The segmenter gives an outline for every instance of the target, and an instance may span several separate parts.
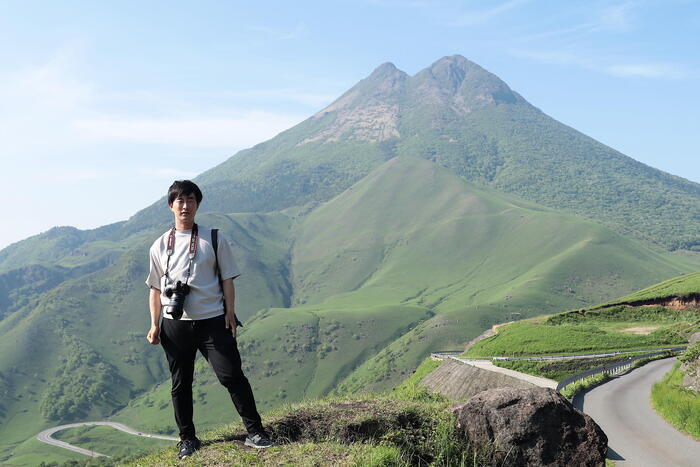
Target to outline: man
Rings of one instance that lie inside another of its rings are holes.
[[[150,248],[150,270],[146,282],[150,289],[149,303],[151,326],[146,339],[153,345],[161,344],[165,352],[172,377],[172,401],[181,440],[178,444],[180,459],[191,456],[200,446],[193,421],[192,385],[196,353],[198,349],[211,365],[221,384],[227,388],[248,432],[245,445],[257,448],[265,448],[272,445],[261,423],[250,384],[243,373],[236,340],[238,322],[235,313],[235,292],[233,280],[240,275],[229,245],[224,236],[219,233],[217,252],[213,250],[211,229],[199,226],[195,222],[195,215],[203,197],[197,185],[188,180],[174,182],[168,190],[168,205],[174,215],[176,225],[157,239]]]

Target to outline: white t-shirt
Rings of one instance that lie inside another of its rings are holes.
[[[191,291],[185,298],[182,320],[198,320],[210,318],[224,314],[223,295],[216,270],[216,260],[211,238],[211,228],[198,226],[198,236],[196,256],[193,262],[188,283]],[[150,249],[150,270],[145,284],[164,292],[166,279],[164,276],[167,262],[167,246],[170,229],[154,242]],[[179,280],[184,283],[189,263],[189,253],[191,230],[176,231],[174,249],[167,274],[174,283]],[[237,278],[240,273],[233,257],[230,244],[220,230],[218,236],[218,263],[222,279]],[[171,299],[161,292],[161,305],[168,305]],[[165,318],[172,319],[167,313],[162,313]]]

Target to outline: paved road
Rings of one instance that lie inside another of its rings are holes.
[[[65,429],[83,426],[108,426],[113,428],[133,435],[151,438],[175,441],[180,439],[163,435],[152,434],[140,432],[120,423],[103,421],[97,422],[85,422],[62,425],[50,428],[39,433],[36,437],[39,441],[73,451],[91,457],[111,457],[97,452],[81,448],[53,438],[52,435],[57,432]]]
[[[609,457],[615,461],[617,466],[651,467],[690,466],[700,466],[700,442],[678,431],[656,413],[651,406],[650,397],[652,385],[660,380],[672,367],[676,359],[671,358],[654,361],[581,394],[577,395],[574,400],[574,405],[588,414],[598,423],[609,438]]]
[[[533,384],[540,387],[556,389],[558,382],[550,379],[535,376],[523,373],[513,370],[496,366],[491,361],[485,360],[472,360],[454,356],[450,356],[450,358],[469,365],[486,370],[507,375]]]

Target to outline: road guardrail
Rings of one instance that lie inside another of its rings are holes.
[[[668,348],[629,357],[626,361],[614,363],[597,367],[575,374],[564,379],[557,385],[556,391],[559,392],[564,388],[569,385],[587,377],[598,374],[605,373],[609,375],[613,375],[621,373],[631,368],[636,361],[665,354],[671,355],[674,352],[685,350],[687,346],[680,346],[678,347]]]

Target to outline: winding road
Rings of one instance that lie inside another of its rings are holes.
[[[107,426],[137,436],[174,441],[180,439],[169,436],[145,433],[138,431],[120,423],[104,421],[96,422],[85,422],[62,425],[47,429],[39,433],[36,437],[39,441],[73,451],[91,457],[111,457],[100,453],[75,446],[63,441],[58,440],[52,437],[53,433],[66,429],[84,426]]]
[[[695,466],[700,465],[700,442],[680,432],[658,415],[651,405],[651,387],[663,377],[674,366],[675,357],[651,362],[643,366],[574,397],[574,405],[592,417],[609,437],[609,458],[615,461],[616,466],[627,466],[644,467]]]

